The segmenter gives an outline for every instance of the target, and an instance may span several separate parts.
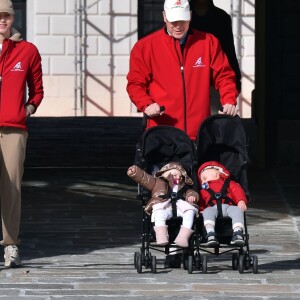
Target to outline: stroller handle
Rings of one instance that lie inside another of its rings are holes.
[[[142,121],[142,127],[143,131],[145,130],[147,123],[147,121],[150,117],[146,114],[144,113]],[[165,110],[165,106],[160,106],[160,112],[164,112]]]

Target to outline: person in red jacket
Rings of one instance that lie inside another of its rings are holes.
[[[41,59],[40,55],[36,47],[32,44],[23,40],[20,34],[12,27],[14,19],[14,11],[12,2],[9,0],[0,0],[0,113],[0,170],[1,174],[0,181],[1,215],[2,221],[2,239],[1,243],[4,247],[5,268],[21,266],[21,262],[18,249],[19,239],[19,233],[21,209],[21,184],[23,173],[23,168],[26,152],[26,144],[28,135],[27,130],[26,119],[35,112],[43,98],[43,92]],[[25,95],[26,83],[28,88],[28,97],[25,102]]]
[[[210,34],[190,28],[191,14],[188,0],[165,0],[164,5],[163,18],[165,23],[165,27],[143,38],[136,43],[131,51],[130,58],[130,66],[127,78],[127,92],[132,102],[136,105],[137,109],[149,116],[147,128],[159,125],[167,125],[174,126],[186,132],[191,139],[195,141],[200,124],[210,115],[210,87],[211,81],[221,95],[220,99],[223,109],[221,113],[234,116],[238,112],[236,99],[239,94],[235,84],[236,76],[228,61],[217,38]],[[165,106],[165,111],[161,112],[160,106]]]
[[[198,179],[201,184],[200,197],[201,195],[200,204],[200,210],[203,210],[202,214],[203,214],[204,223],[207,233],[207,246],[217,246],[218,242],[215,236],[215,223],[216,219],[220,214],[223,216],[229,216],[232,220],[233,236],[231,242],[232,245],[241,247],[245,245],[243,234],[244,226],[244,212],[247,208],[248,201],[244,191],[238,183],[230,179],[230,173],[223,165],[215,161],[210,161],[201,165],[198,170]]]

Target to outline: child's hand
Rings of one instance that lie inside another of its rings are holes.
[[[248,210],[247,209],[247,207],[245,201],[241,200],[242,201],[239,201],[237,206],[240,208],[244,211]]]
[[[196,201],[196,197],[194,196],[188,196],[187,201],[188,202],[191,204],[194,204]]]
[[[130,166],[127,172],[128,175],[131,175],[135,173],[136,171],[136,167],[135,166],[131,166],[131,168]]]

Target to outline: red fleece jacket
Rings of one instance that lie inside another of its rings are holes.
[[[3,126],[14,127],[27,130],[26,121],[26,112],[25,106],[31,104],[34,108],[34,112],[43,99],[43,88],[42,79],[41,58],[37,48],[32,44],[26,41],[20,39],[19,33],[15,33],[10,39],[5,39],[2,46],[2,51],[0,59],[0,76],[2,77],[0,99],[0,127]],[[26,82],[28,85],[28,98],[25,102],[25,90]]]
[[[247,198],[241,186],[236,182],[231,180],[229,186],[227,190],[227,196],[231,199],[232,199],[235,205],[237,205],[239,201],[243,200],[247,205],[248,201]],[[211,196],[209,192],[205,189],[201,189],[200,192],[201,199],[200,200],[200,211],[201,211],[208,206],[208,203]],[[225,179],[221,177],[217,180],[210,181],[209,184],[209,188],[213,190],[215,193],[220,192],[223,186],[224,182]],[[212,202],[216,205],[216,200]],[[229,203],[230,206],[233,203]]]
[[[147,106],[155,102],[165,107],[165,114],[148,120],[147,128],[159,125],[167,125],[174,126],[186,132],[192,140],[196,139],[198,129],[203,121],[210,115],[210,88],[211,82],[219,90],[222,104],[231,104],[235,105],[238,94],[235,83],[235,74],[229,64],[226,56],[223,52],[218,41],[213,35],[195,30],[190,31],[182,54],[179,41],[168,35],[165,30],[161,29],[145,37],[136,43],[131,52],[130,59],[130,70],[127,76],[127,91],[132,101],[142,113]]]

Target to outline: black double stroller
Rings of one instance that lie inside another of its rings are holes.
[[[194,182],[194,189],[199,193],[199,186],[197,178],[197,169],[203,162],[215,160],[226,166],[233,176],[233,179],[240,183],[249,198],[246,169],[248,163],[247,144],[245,133],[239,117],[231,117],[220,115],[210,117],[204,121],[199,131],[196,145],[182,130],[168,126],[158,126],[150,128],[143,133],[136,150],[135,164],[148,173],[152,173],[153,166],[160,168],[169,162],[179,162],[185,169]],[[155,245],[155,234],[150,216],[145,213],[144,209],[151,195],[149,190],[138,184],[137,198],[142,204],[142,231],[140,251],[136,251],[134,255],[134,265],[138,273],[142,272],[143,266],[155,273],[157,268],[157,258],[151,251],[163,252],[166,256],[181,250],[181,262],[184,269],[191,273],[195,270],[207,273],[207,255],[202,255],[201,252],[217,255],[222,254],[221,248],[227,248],[226,252],[233,251],[232,260],[232,269],[237,270],[242,273],[253,265],[253,272],[257,274],[258,264],[257,256],[249,256],[249,238],[245,219],[245,247],[230,247],[230,241],[232,234],[230,218],[218,218],[216,224],[216,234],[220,242],[219,246],[211,250],[205,246],[206,235],[201,214],[195,218],[193,228],[194,232],[190,238],[188,248],[181,248],[174,244],[174,240],[178,234],[182,218],[176,216],[167,221],[169,236],[169,244],[163,247]]]

